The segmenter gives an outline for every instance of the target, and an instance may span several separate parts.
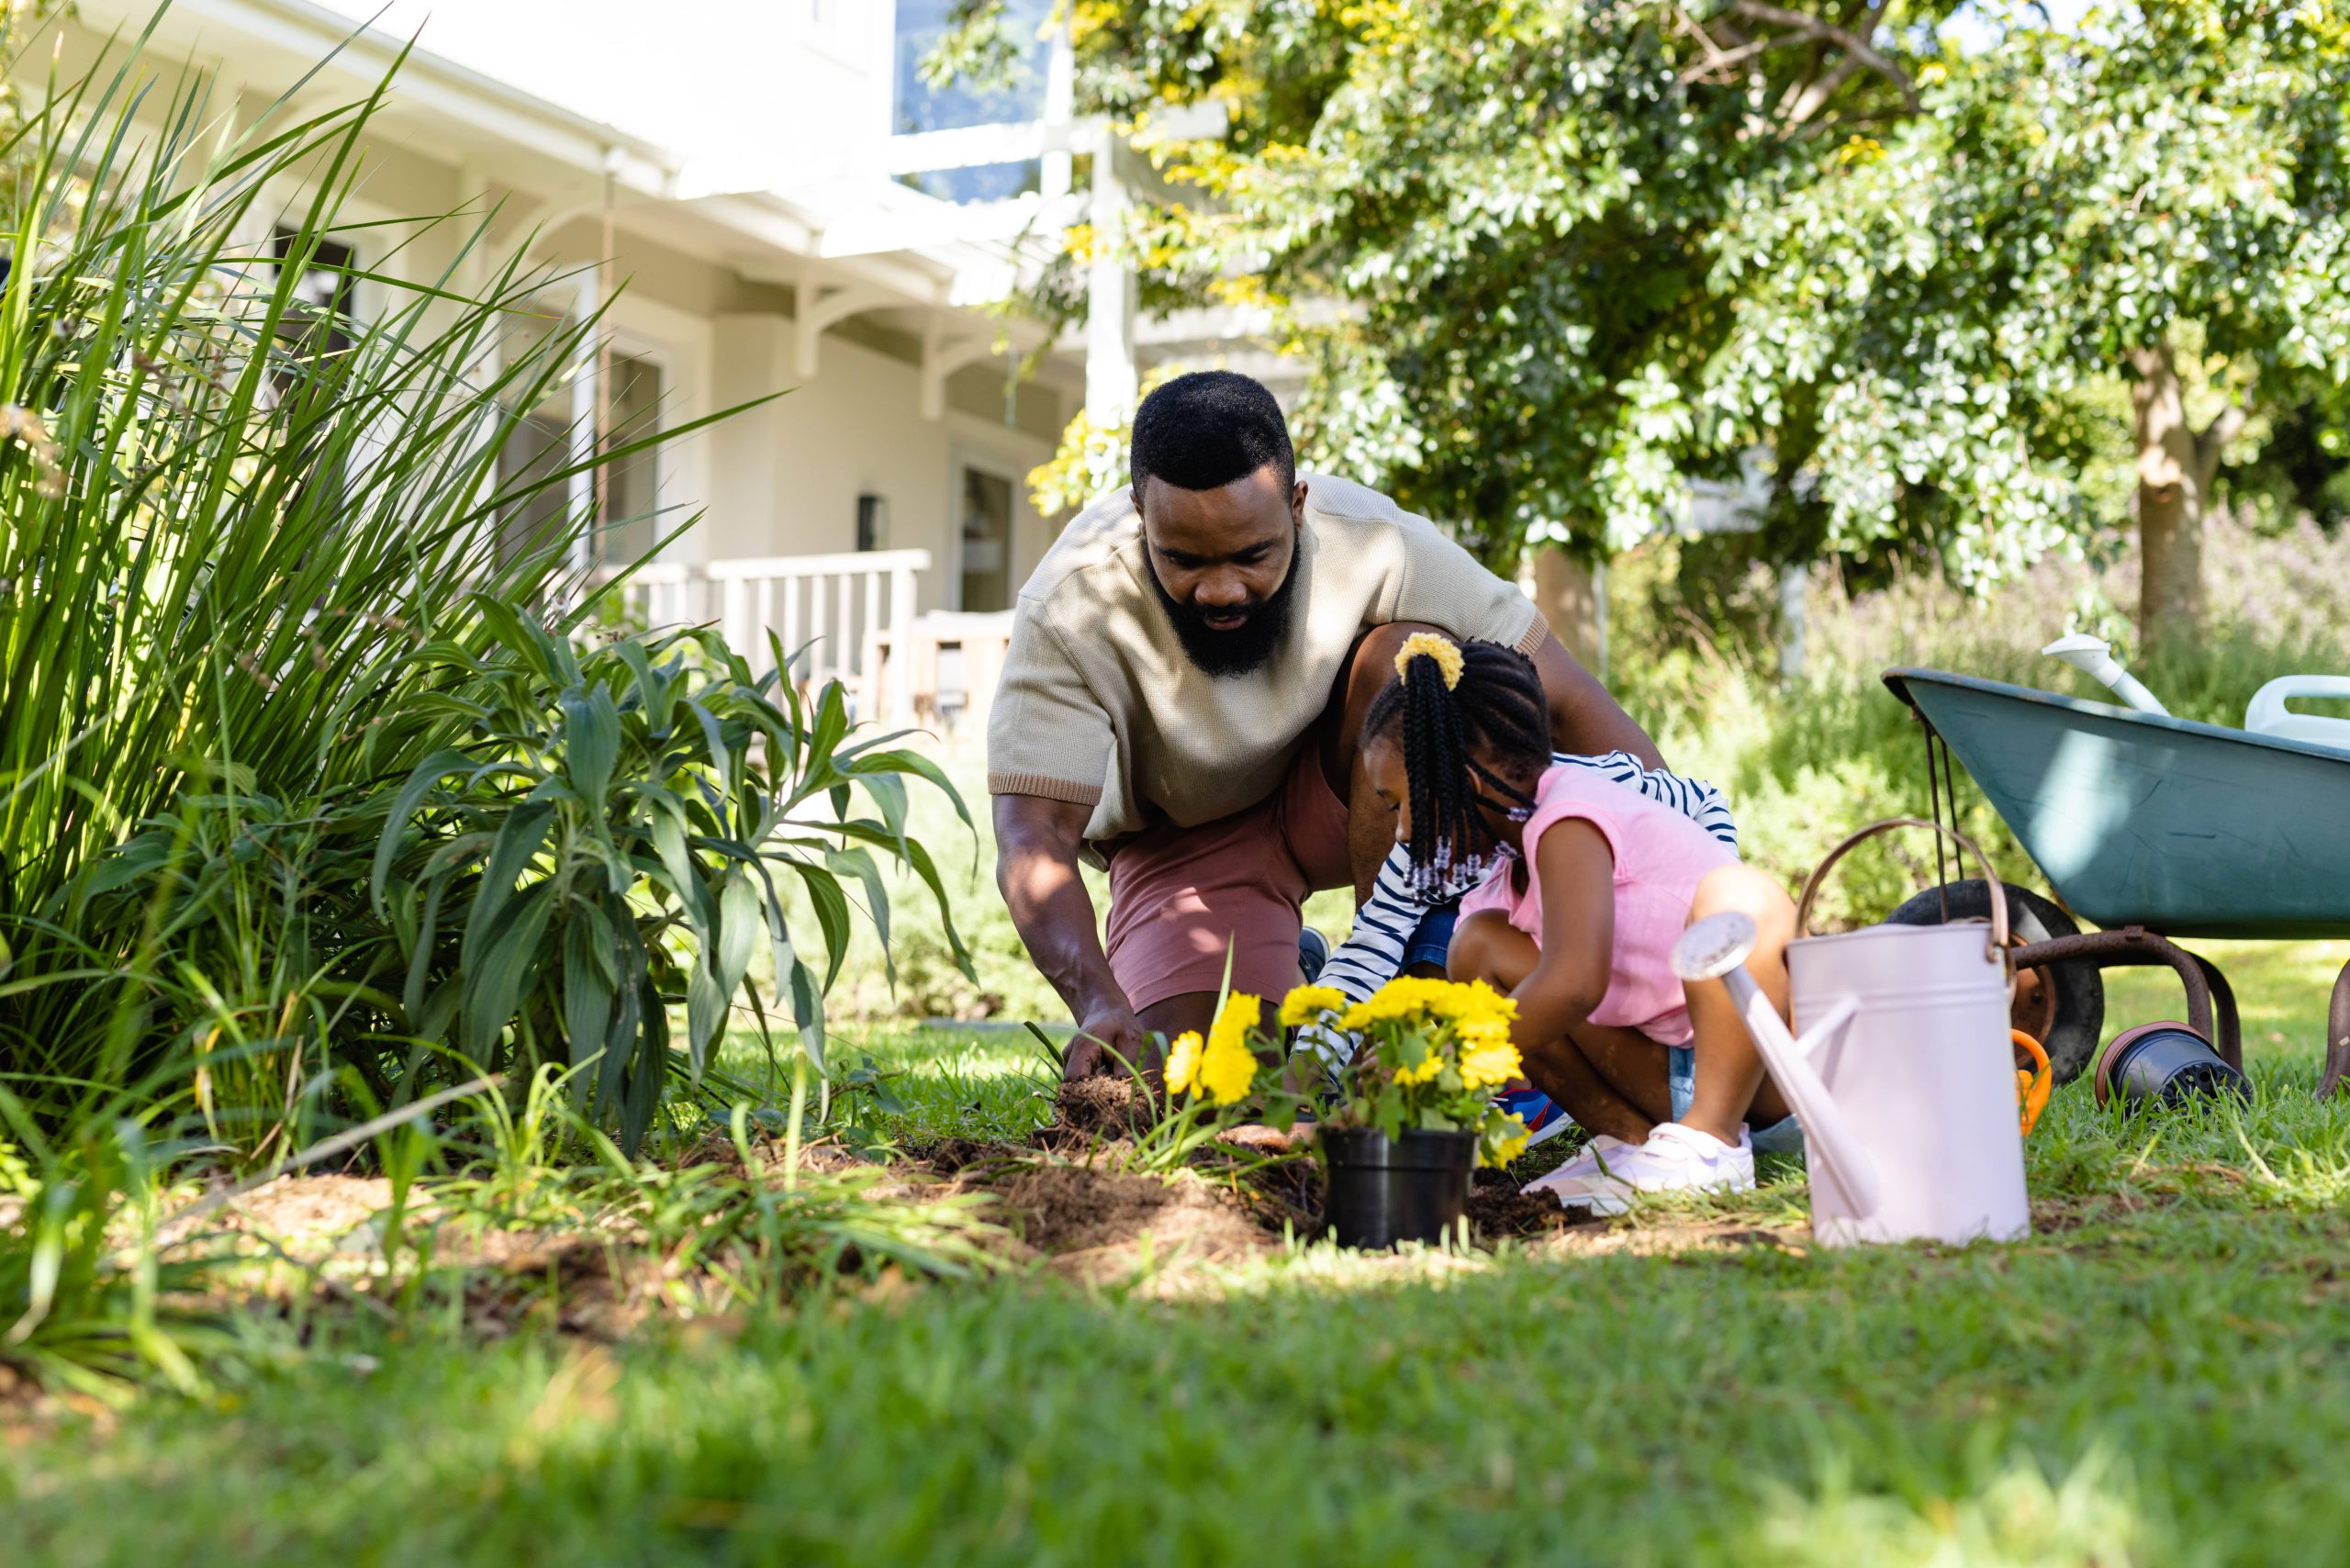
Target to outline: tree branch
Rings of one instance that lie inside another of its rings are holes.
[[[2249,419],[2247,409],[2231,401],[2205,429],[2194,437],[2195,452],[2201,487],[2208,488],[2226,447],[2241,434]]]
[[[1836,44],[1862,65],[1886,78],[1900,93],[1908,108],[1914,113],[1921,107],[1913,84],[1897,63],[1878,50],[1857,31],[1832,25],[1822,19],[1759,0],[1731,0],[1730,12],[1750,19],[1785,28],[1792,37],[1824,40]],[[1872,7],[1870,20],[1882,14]]]

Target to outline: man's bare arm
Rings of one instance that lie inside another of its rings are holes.
[[[1103,1070],[1105,1046],[1131,1062],[1140,1062],[1143,1034],[1127,999],[1114,979],[1099,937],[1093,903],[1080,871],[1078,856],[1092,808],[1034,796],[1002,794],[993,797],[993,820],[998,849],[997,882],[1014,924],[1035,965],[1060,994],[1081,1032],[1066,1055],[1065,1076],[1074,1080]]]
[[[1640,759],[1645,768],[1664,767],[1664,761],[1651,739],[1614,700],[1606,688],[1566,651],[1554,635],[1547,633],[1533,655],[1545,692],[1550,714],[1552,744],[1558,751],[1582,755],[1599,755],[1620,749]]]

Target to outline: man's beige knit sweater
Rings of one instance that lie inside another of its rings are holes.
[[[1300,472],[1308,488],[1290,629],[1271,660],[1247,676],[1214,678],[1191,664],[1148,577],[1139,518],[1125,488],[1093,501],[1066,529],[1024,585],[989,729],[989,790],[1093,805],[1086,838],[1097,844],[1165,821],[1193,826],[1255,805],[1276,789],[1300,743],[1324,711],[1354,644],[1366,629],[1399,621],[1427,622],[1457,637],[1494,641],[1531,653],[1548,630],[1532,602],[1423,520],[1380,493],[1340,479]]]

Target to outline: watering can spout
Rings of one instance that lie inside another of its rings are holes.
[[[2056,657],[2107,687],[2128,706],[2139,711],[2167,716],[2167,709],[2112,655],[2109,643],[2087,633],[2071,633],[2052,643],[2041,650],[2044,655]]]
[[[1726,912],[1693,923],[1675,944],[1671,961],[1683,980],[1718,979],[1727,987],[1762,1057],[1766,1069],[1804,1129],[1807,1165],[1815,1184],[1835,1188],[1851,1217],[1863,1219],[1874,1214],[1880,1201],[1881,1184],[1876,1163],[1856,1136],[1810,1058],[1843,1036],[1859,1011],[1850,997],[1841,1002],[1798,1041],[1742,964],[1758,936],[1754,922],[1742,913]]]

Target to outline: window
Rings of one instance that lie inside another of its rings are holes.
[[[594,554],[599,565],[628,566],[649,553],[664,532],[658,492],[660,448],[651,447],[613,460],[604,467],[604,502]],[[614,352],[609,356],[609,386],[604,451],[610,452],[653,436],[658,432],[664,378],[659,365],[648,358]]]
[[[964,471],[962,526],[960,539],[960,609],[966,611],[996,611],[1011,608],[1011,538],[1013,498],[1011,481],[1001,476],[968,466]]]
[[[963,81],[934,88],[922,81],[921,64],[945,34],[953,0],[897,0],[894,69],[896,132],[912,134],[984,125],[1026,123],[1043,118],[1049,43],[1040,35],[1052,12],[1052,0],[1005,0],[1002,26],[1022,50],[1009,85],[983,91]],[[997,201],[1041,188],[1041,167],[1036,159],[900,175],[901,182],[932,196],[957,202]]]
[[[542,401],[523,413],[498,457],[498,491],[514,497],[500,511],[500,550],[509,559],[572,532],[576,520],[587,515],[600,475],[602,506],[588,541],[588,560],[596,566],[627,566],[647,554],[664,532],[659,496],[659,448],[632,452],[559,483],[544,482],[583,460],[597,414],[589,382],[569,377],[545,388]],[[604,452],[614,452],[658,433],[665,381],[662,366],[653,358],[613,350],[607,355]],[[552,307],[544,317],[518,313],[509,321],[506,348],[509,363],[537,351],[561,318]]]
[[[270,252],[282,264],[308,251],[279,330],[300,357],[341,355],[351,348],[350,319],[356,312],[357,256],[352,246],[322,237],[310,243],[297,230],[279,228],[274,231]]]
[[[571,458],[571,388],[564,386],[521,418],[498,455],[498,483],[500,495],[513,495],[534,485],[543,486],[503,507],[499,523],[499,554],[509,562],[547,545],[564,533],[563,521],[571,513],[569,485],[543,483],[567,466]]]
[[[575,461],[575,442],[582,439],[576,383],[565,377],[543,387],[541,401],[522,412],[497,457],[498,493],[509,498],[499,510],[499,554],[509,562],[569,535],[569,521],[580,513],[575,498],[582,493],[578,477],[548,483]],[[503,325],[503,354],[509,364],[543,351],[562,319],[562,307],[542,300],[536,311],[510,313]]]

